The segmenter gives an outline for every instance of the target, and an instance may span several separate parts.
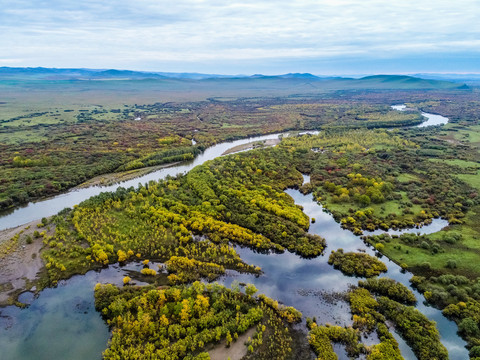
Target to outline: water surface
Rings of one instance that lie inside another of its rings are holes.
[[[253,283],[261,292],[285,304],[293,306],[302,312],[304,316],[311,317],[315,316],[320,323],[334,323],[343,326],[353,324],[348,304],[341,299],[339,295],[358,283],[359,278],[346,276],[328,264],[328,256],[331,251],[342,247],[345,251],[363,251],[375,257],[376,252],[350,231],[343,229],[322,207],[314,201],[312,195],[303,195],[297,190],[289,189],[285,191],[294,199],[296,204],[303,206],[305,214],[316,219],[315,223],[311,224],[309,232],[324,237],[327,243],[325,255],[312,259],[304,259],[291,253],[275,254],[261,254],[247,248],[238,248],[238,252],[246,262],[260,266],[264,272],[264,276],[256,277],[245,274],[234,274],[222,280],[228,286],[234,281]],[[388,266],[388,271],[380,277],[390,277],[400,282],[412,290],[418,301],[416,308],[429,318],[437,323],[442,343],[447,347],[451,360],[461,360],[468,359],[468,352],[465,347],[466,343],[457,334],[457,325],[443,316],[440,310],[427,305],[422,294],[411,287],[409,281],[413,274],[404,271],[396,264],[383,256],[382,261]],[[439,219],[434,219],[432,223],[419,229],[406,229],[401,232],[419,232],[426,234],[438,231],[439,226],[445,223]],[[415,359],[411,350],[401,338],[395,333],[403,355],[407,359]]]
[[[421,112],[421,115],[425,117],[427,120],[416,126],[422,128],[423,127],[432,126],[443,125],[448,123],[449,119],[440,115],[423,112]],[[391,106],[392,109],[400,111],[404,111],[409,110],[406,105],[401,104],[403,105],[395,105]]]
[[[123,277],[129,269],[140,269],[140,264],[129,264],[126,268],[113,265],[99,272],[92,271],[59,283],[58,287],[44,290],[36,299],[29,299],[29,294],[22,297],[32,305],[26,309],[8,307],[0,309],[0,338],[1,358],[22,360],[31,359],[100,359],[102,351],[106,348],[109,335],[108,328],[94,308],[93,288],[96,282],[121,284]],[[352,320],[348,304],[342,298],[342,294],[358,282],[358,278],[348,277],[327,264],[329,251],[342,248],[346,251],[364,251],[374,256],[374,250],[363,243],[359,237],[344,229],[309,195],[304,195],[296,190],[290,189],[286,191],[304,210],[307,215],[316,219],[309,231],[327,239],[326,255],[311,259],[305,259],[288,252],[281,254],[261,254],[247,248],[237,247],[238,252],[247,263],[261,266],[264,273],[258,277],[231,271],[219,281],[229,286],[234,281],[253,283],[263,293],[284,303],[298,308],[305,316],[314,317],[321,323],[334,323],[340,325],[352,325]],[[103,191],[115,191],[119,186],[128,187],[182,173],[186,173],[194,167],[217,157],[230,148],[251,142],[279,138],[279,133],[218,144],[208,149],[190,162],[162,169],[132,180],[105,187],[93,187],[71,191],[53,198],[29,204],[25,207],[17,209],[0,219],[0,230],[18,225],[54,214],[66,207],[70,207]],[[451,360],[468,359],[466,344],[456,333],[457,328],[455,323],[445,318],[439,310],[424,304],[424,296],[412,289],[419,301],[417,308],[431,319],[437,322],[443,343],[449,351]],[[391,277],[409,287],[410,273],[404,272],[394,263],[383,256],[389,270],[384,276]],[[419,229],[409,229],[390,232],[395,233],[411,232],[426,234],[438,231],[449,223],[444,220],[434,219],[432,223]],[[407,359],[414,359],[412,351],[400,337],[393,332],[399,343],[403,356]],[[372,336],[364,341],[369,344],[375,343],[379,340]],[[343,347],[337,347],[340,359],[345,357]],[[303,180],[309,183],[310,178],[306,175]]]
[[[102,192],[109,192],[114,191],[120,187],[137,187],[139,183],[144,184],[150,181],[157,181],[168,176],[174,176],[181,173],[186,173],[196,166],[220,156],[227,150],[233,147],[249,143],[255,141],[260,141],[272,139],[279,139],[280,133],[247,138],[234,141],[220,143],[208,148],[202,153],[197,156],[194,160],[158,170],[136,178],[122,182],[107,186],[92,186],[87,188],[75,189],[48,199],[31,202],[27,205],[16,209],[8,213],[4,213],[0,218],[0,230],[15,227],[45,217],[55,215],[60,211],[67,207],[71,207],[85,200]]]

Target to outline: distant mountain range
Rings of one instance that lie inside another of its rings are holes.
[[[214,77],[223,77],[220,75],[215,75],[188,73],[176,73],[154,72],[132,71],[128,70],[102,69],[68,68],[45,68],[41,67],[33,68],[28,67],[24,68],[14,67],[0,67],[0,80],[12,79],[33,80],[82,80],[123,79],[158,79],[177,78],[200,79]]]
[[[256,74],[251,76],[245,75],[224,75],[212,74],[190,73],[154,72],[124,70],[108,69],[62,68],[50,68],[38,67],[34,68],[28,67],[0,67],[0,79],[17,79],[60,80],[82,80],[123,79],[190,79],[194,80],[228,78],[273,78],[296,79],[305,79],[318,80],[332,77],[321,77],[313,75],[309,73],[292,73],[272,76],[260,74]]]
[[[434,73],[421,73],[412,75],[420,78],[427,79],[439,80],[455,82],[464,83],[468,85],[472,85],[479,86],[480,84],[480,74],[471,73],[467,74],[447,73],[438,74]]]
[[[191,73],[149,72],[139,71],[108,69],[60,68],[0,67],[0,81],[16,80],[21,81],[32,81],[36,80],[53,81],[90,81],[113,80],[166,80],[189,81],[232,81],[239,80],[256,82],[261,81],[275,81],[299,83],[314,86],[328,86],[334,84],[343,84],[348,88],[356,87],[365,88],[426,89],[467,88],[466,80],[471,79],[473,84],[480,79],[480,75],[476,75],[469,78],[465,75],[452,74],[448,75],[438,74],[420,74],[416,76],[396,75],[380,75],[368,76],[357,79],[345,77],[319,76],[308,73],[291,73],[279,75],[270,75],[256,74],[251,76],[243,75],[226,75]]]

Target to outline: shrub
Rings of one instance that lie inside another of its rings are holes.
[[[458,324],[459,332],[464,335],[471,337],[477,337],[480,335],[480,331],[476,322],[473,318],[470,317],[466,317]]]
[[[446,268],[453,269],[457,268],[457,262],[455,260],[451,259],[450,259],[447,261]]]
[[[154,276],[158,273],[153,269],[145,268],[141,270],[141,272],[143,275]]]
[[[359,281],[359,286],[367,289],[373,293],[378,295],[385,296],[397,301],[408,304],[414,304],[416,301],[415,295],[408,288],[402,284],[392,279],[386,278],[372,278],[365,281]]]
[[[480,357],[480,346],[475,346],[471,348],[469,354],[471,358],[478,357]]]
[[[339,269],[345,274],[366,277],[376,276],[383,272],[387,272],[387,268],[385,264],[376,258],[364,253],[356,253],[352,252],[344,253],[342,248],[332,252],[329,258],[328,263]]]

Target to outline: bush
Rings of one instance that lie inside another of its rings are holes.
[[[475,346],[471,348],[469,354],[471,358],[478,357],[480,357],[480,346]]]
[[[141,272],[143,275],[154,276],[158,273],[153,269],[145,268],[141,270]]]
[[[416,309],[410,306],[406,306],[382,296],[378,301],[379,305],[379,312],[395,323],[395,328],[410,346],[419,360],[430,360],[434,359],[443,360],[448,360],[448,353],[446,349],[440,341],[439,333],[436,327],[436,323],[430,320]]]
[[[404,285],[392,279],[386,278],[372,278],[365,281],[359,281],[359,286],[367,289],[373,293],[382,296],[386,296],[401,303],[412,304],[416,303],[416,299],[414,294]]]
[[[421,265],[421,267],[427,270],[430,270],[431,268],[431,264],[428,262],[423,262]]]
[[[477,337],[480,335],[480,331],[477,324],[473,318],[469,317],[467,317],[460,322],[458,326],[459,330],[459,332],[463,335],[471,337]]]
[[[335,268],[339,268],[342,272],[348,275],[353,275],[365,277],[369,277],[376,276],[383,272],[387,272],[387,268],[385,264],[376,258],[364,253],[356,253],[352,252],[344,253],[342,248],[332,252],[329,258],[328,263],[333,265]]]
[[[457,262],[455,260],[451,259],[447,261],[446,268],[453,269],[457,268]]]
[[[424,241],[419,245],[424,249],[429,249],[430,246],[428,242]]]
[[[206,347],[223,339],[229,343],[233,340],[231,334],[241,334],[261,321],[265,314],[261,304],[243,294],[234,292],[217,284],[209,284],[204,287],[199,284],[182,287],[170,287],[166,289],[157,289],[151,286],[137,287],[128,286],[121,288],[111,285],[99,285],[95,286],[95,306],[112,328],[111,340],[103,355],[104,360],[126,359],[210,359],[204,351]],[[251,353],[255,350],[251,344]]]

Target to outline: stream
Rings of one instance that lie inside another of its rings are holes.
[[[26,310],[11,306],[0,309],[0,338],[1,358],[20,360],[28,359],[45,360],[54,358],[71,360],[100,359],[110,335],[109,330],[94,307],[93,287],[98,282],[120,284],[128,271],[141,269],[141,263],[132,263],[125,266],[113,265],[99,271],[91,271],[84,275],[78,275],[60,282],[56,288],[45,289],[35,298],[29,293],[22,294],[20,300],[30,304]],[[346,251],[356,251],[360,249],[373,256],[376,252],[350,231],[344,229],[309,195],[303,195],[297,190],[287,189],[286,193],[294,199],[296,204],[303,206],[305,214],[317,220],[310,227],[310,233],[325,237],[327,244],[325,255],[312,259],[305,259],[288,252],[281,254],[261,254],[247,248],[237,247],[240,256],[248,263],[260,266],[264,273],[259,277],[230,271],[218,281],[228,286],[234,281],[253,283],[261,293],[297,308],[305,316],[316,317],[319,323],[334,323],[340,325],[350,325],[352,321],[348,304],[343,300],[341,294],[357,283],[357,278],[345,276],[327,263],[330,251],[342,248]],[[132,180],[106,187],[93,187],[76,190],[48,199],[29,204],[0,218],[0,229],[14,227],[42,217],[52,215],[66,207],[70,207],[92,196],[104,191],[113,191],[120,186],[127,187],[187,172],[194,167],[217,157],[230,148],[251,142],[278,138],[279,133],[218,144],[210,148],[190,162],[162,169]],[[387,276],[401,282],[412,290],[418,299],[417,309],[436,322],[441,335],[442,342],[447,348],[452,360],[468,359],[466,344],[457,334],[457,325],[442,316],[442,312],[425,304],[423,295],[410,287],[411,273],[401,271],[400,267],[385,257],[381,257],[388,267]],[[445,220],[434,219],[432,223],[419,229],[410,229],[402,231],[428,234],[438,231],[448,224]],[[407,360],[416,359],[411,350],[395,331],[391,329],[400,346],[403,355]],[[348,359],[343,346],[334,346],[340,359]],[[367,345],[378,343],[376,335],[363,340]],[[304,181],[309,182],[308,176],[304,176]]]

